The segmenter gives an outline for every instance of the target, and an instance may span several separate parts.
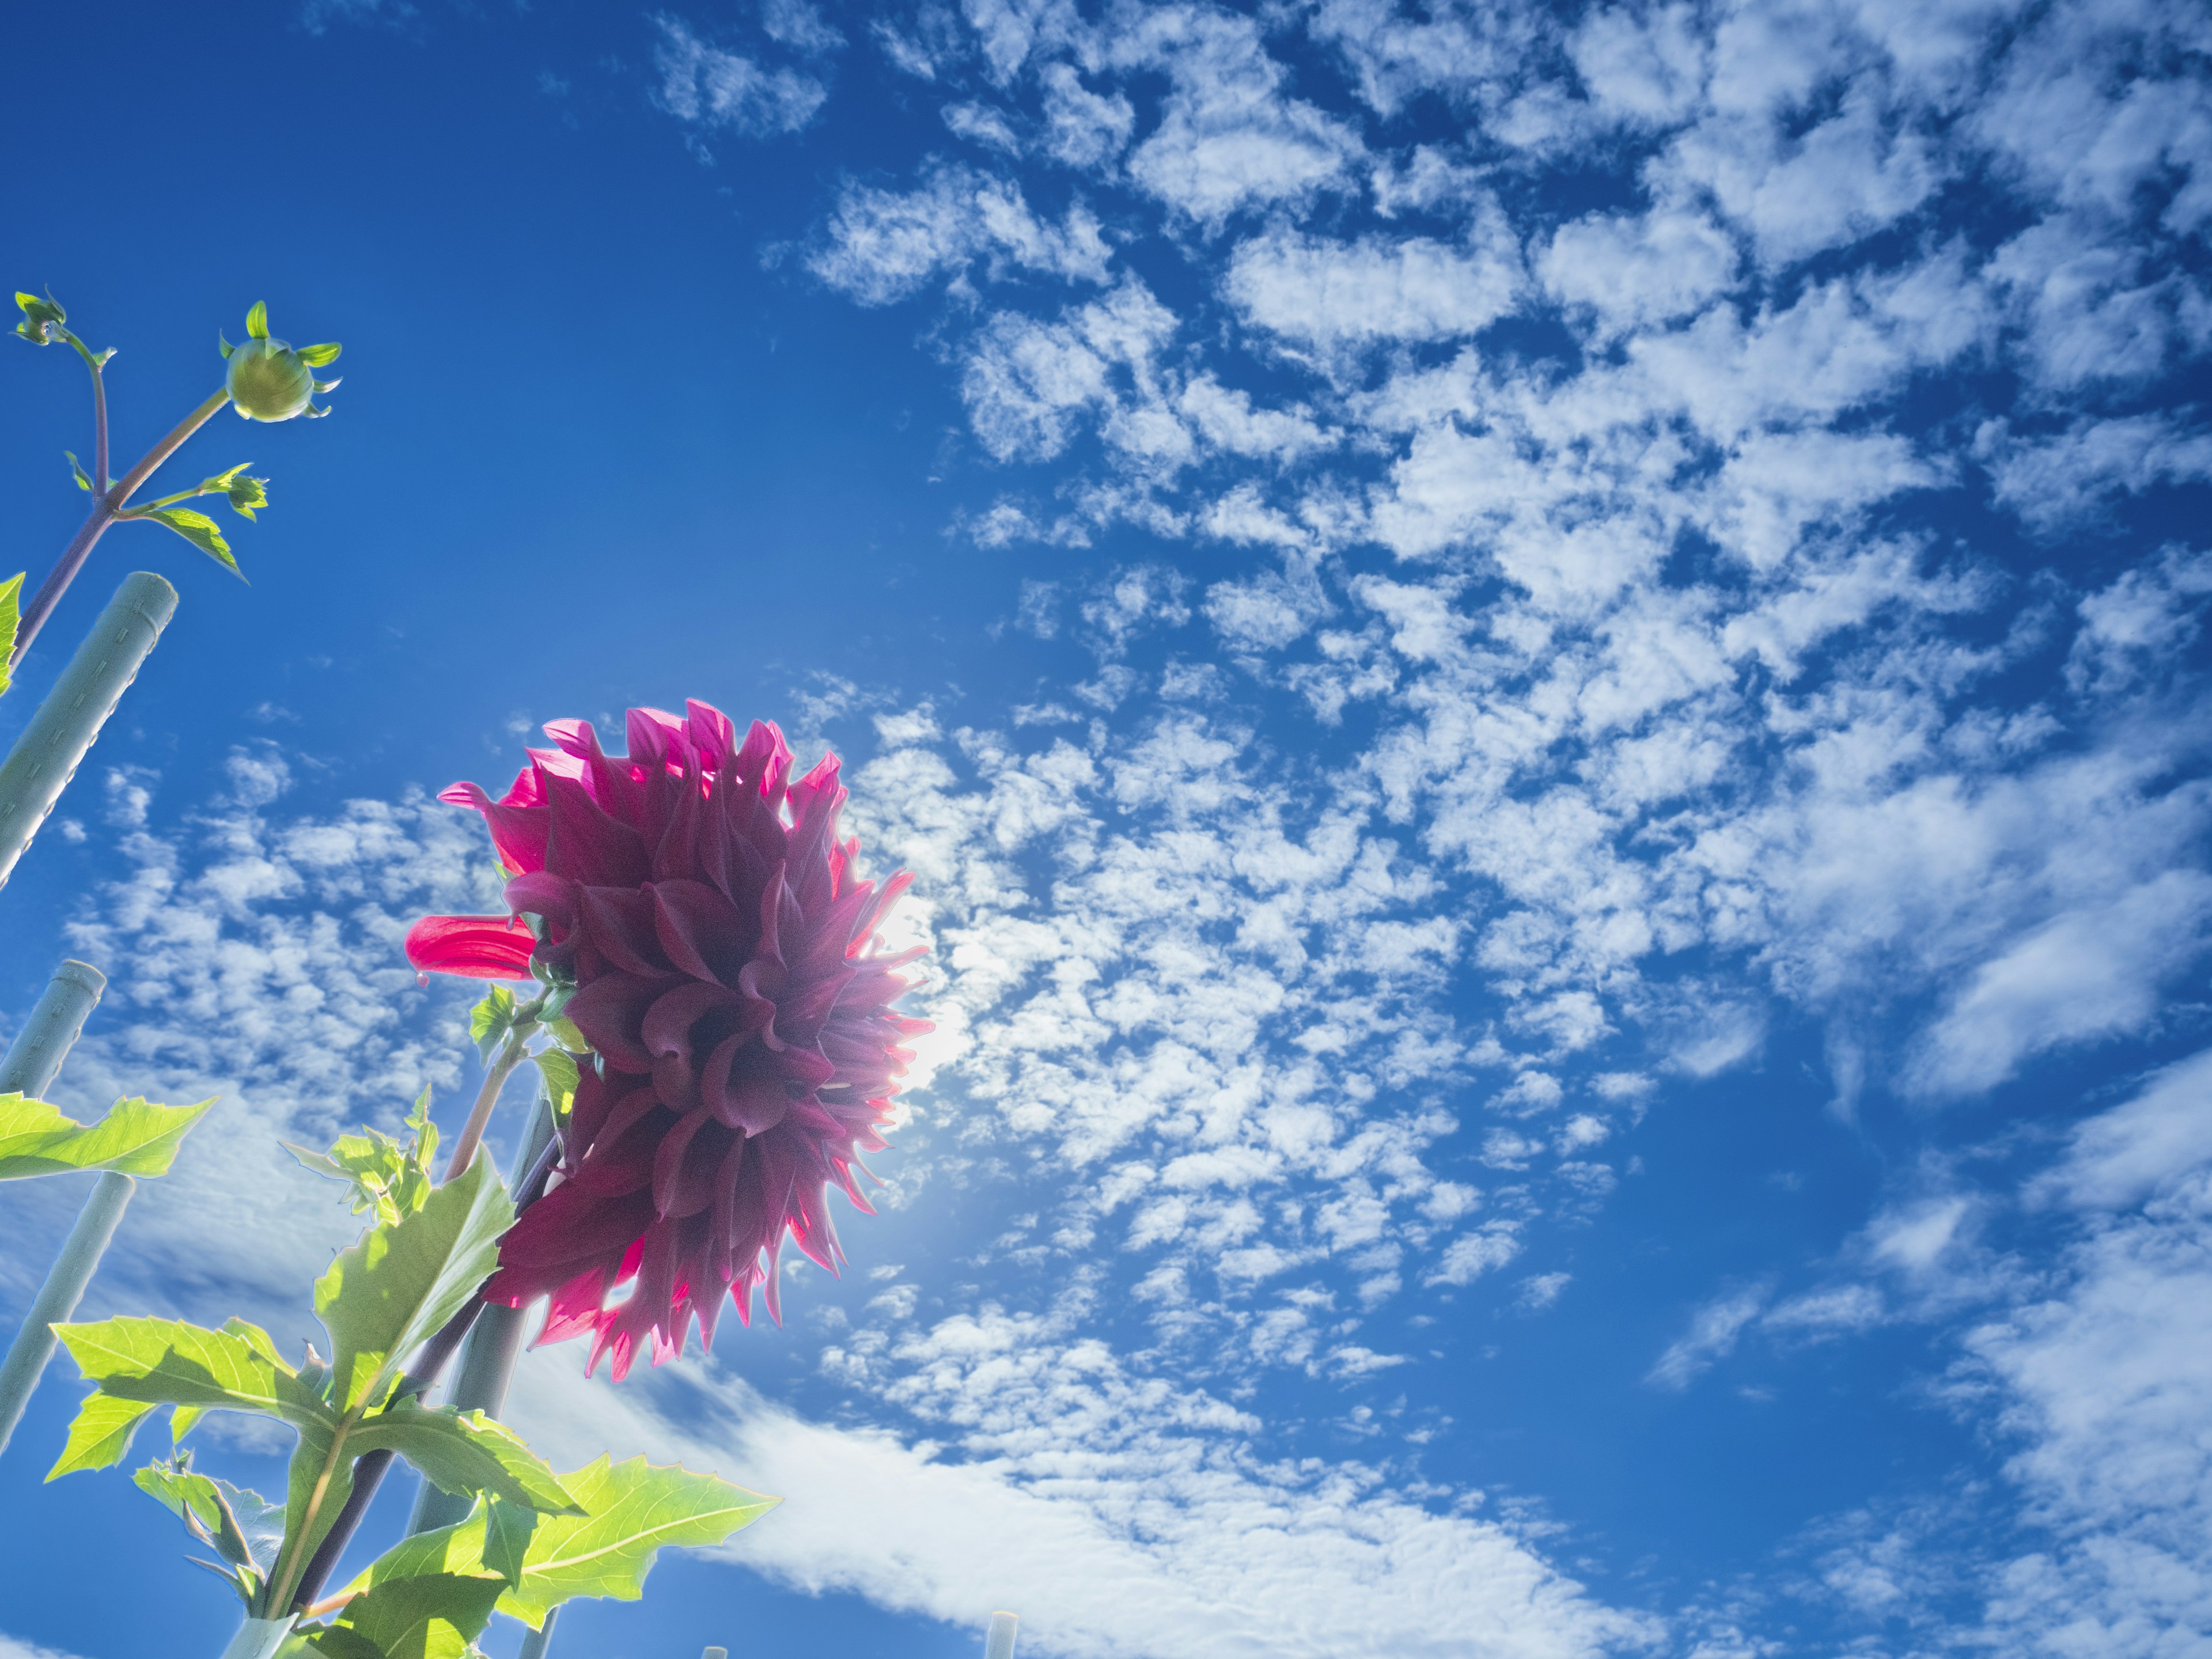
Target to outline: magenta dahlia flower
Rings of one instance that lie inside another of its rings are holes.
[[[550,723],[554,750],[538,750],[501,801],[464,782],[440,798],[483,812],[505,868],[510,917],[427,917],[409,933],[406,951],[418,969],[574,986],[565,1011],[598,1055],[582,1068],[557,1180],[505,1236],[487,1298],[512,1307],[550,1296],[543,1341],[593,1333],[588,1370],[607,1352],[620,1379],[649,1334],[653,1364],[681,1352],[693,1316],[710,1344],[726,1292],[749,1323],[755,1285],[780,1320],[775,1261],[787,1231],[807,1256],[833,1271],[842,1256],[825,1200],[830,1182],[872,1213],[852,1175],[860,1153],[879,1149],[896,1082],[913,1057],[901,1042],[931,1027],[890,1008],[910,984],[897,970],[921,952],[885,953],[874,929],[910,880],[903,872],[878,885],[855,877],[858,842],[836,835],[843,791],[834,756],[791,783],[792,753],[775,725],[755,723],[741,747],[726,715],[695,701],[683,719],[653,709],[629,711],[627,757],[606,757],[588,722]],[[609,1293],[635,1278],[633,1293],[611,1305]]]

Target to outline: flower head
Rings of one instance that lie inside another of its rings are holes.
[[[874,929],[909,880],[902,872],[880,885],[856,878],[857,842],[837,837],[844,793],[834,757],[791,783],[792,754],[775,726],[756,723],[741,745],[721,712],[694,702],[684,719],[649,708],[629,712],[627,757],[606,757],[588,722],[560,720],[545,727],[552,739],[498,802],[473,784],[457,784],[441,798],[483,813],[504,868],[514,917],[428,917],[409,933],[408,955],[419,969],[574,985],[564,1011],[596,1051],[579,1081],[557,1182],[507,1232],[486,1297],[511,1306],[551,1297],[544,1340],[593,1333],[590,1369],[607,1352],[619,1379],[649,1335],[654,1363],[680,1352],[693,1316],[709,1343],[726,1292],[748,1323],[755,1285],[780,1319],[775,1261],[787,1231],[806,1255],[833,1271],[842,1255],[825,1201],[832,1181],[868,1212],[851,1175],[860,1152],[881,1149],[890,1097],[912,1055],[901,1041],[931,1028],[889,1007],[909,986],[897,970],[921,952],[885,953]],[[634,1277],[629,1298],[611,1306],[608,1293]]]
[[[313,370],[335,360],[341,353],[337,343],[293,349],[289,342],[269,336],[265,304],[258,301],[250,310],[246,321],[247,341],[235,348],[219,335],[219,347],[228,365],[226,388],[240,416],[267,422],[283,422],[303,415],[315,418],[329,412],[312,404],[314,394],[336,388],[339,380],[316,380]]]

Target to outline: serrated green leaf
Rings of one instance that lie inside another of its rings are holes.
[[[561,1477],[562,1484],[589,1513],[580,1519],[548,1516],[538,1523],[526,1551],[520,1584],[500,1598],[499,1610],[539,1628],[549,1608],[579,1595],[637,1600],[656,1552],[665,1547],[707,1547],[721,1543],[782,1501],[676,1466],[655,1467],[637,1457],[616,1465],[605,1455],[584,1468]]]
[[[300,1375],[275,1358],[265,1334],[256,1328],[211,1330],[176,1320],[126,1316],[88,1323],[57,1325],[54,1328],[85,1376],[97,1383],[101,1393],[122,1401],[242,1411],[277,1418],[296,1426],[334,1420],[328,1409]]]
[[[315,1287],[316,1309],[334,1344],[331,1368],[341,1407],[380,1404],[407,1356],[461,1308],[497,1265],[497,1239],[514,1221],[514,1207],[486,1157],[479,1155],[461,1176],[433,1191],[417,1212],[372,1229],[359,1243],[339,1255]]]
[[[92,1125],[81,1125],[50,1104],[15,1093],[0,1093],[0,1181],[65,1172],[106,1170],[133,1176],[158,1176],[167,1173],[184,1136],[214,1103],[210,1100],[188,1108],[155,1105],[137,1097],[118,1101],[105,1117]]]
[[[461,1574],[427,1574],[395,1579],[374,1587],[349,1604],[329,1631],[312,1638],[318,1651],[334,1659],[355,1659],[373,1653],[383,1659],[465,1659],[472,1652],[474,1638],[486,1627],[504,1585],[497,1577]]]
[[[525,1569],[529,1542],[543,1517],[531,1510],[479,1497],[462,1522],[410,1535],[398,1542],[356,1577],[342,1594],[362,1595],[377,1585],[404,1578],[443,1573],[487,1577],[512,1588]]]
[[[180,1406],[173,1409],[170,1425],[172,1447],[180,1445],[204,1414],[205,1407]]]
[[[246,316],[246,329],[248,337],[258,340],[266,340],[269,336],[265,301],[256,301],[250,309]]]
[[[93,491],[94,487],[91,480],[84,471],[74,453],[64,450],[64,453],[70,464],[75,479],[80,489],[88,493]]]
[[[240,1577],[248,1600],[273,1566],[283,1541],[283,1511],[252,1492],[193,1471],[187,1454],[146,1466],[135,1474],[135,1484],[175,1512],[197,1540],[213,1547],[232,1567],[245,1570]]]
[[[236,574],[242,575],[236,561],[214,520],[192,509],[170,507],[153,511],[144,516],[167,526]]]
[[[580,1515],[584,1512],[550,1468],[508,1427],[479,1412],[425,1408],[404,1396],[387,1410],[364,1419],[349,1438],[349,1450],[355,1455],[374,1449],[391,1449],[404,1458],[444,1491],[465,1497],[482,1492],[546,1514]]]
[[[567,1016],[558,1013],[550,1013],[541,1018],[541,1023],[561,1048],[572,1054],[587,1054],[591,1047],[578,1027]]]
[[[108,1468],[122,1461],[142,1420],[158,1407],[152,1402],[123,1400],[96,1391],[84,1399],[67,1432],[64,1448],[46,1478],[48,1482],[70,1473]]]
[[[323,367],[334,361],[341,355],[342,346],[337,343],[320,343],[300,349],[296,354],[305,365],[312,368]]]

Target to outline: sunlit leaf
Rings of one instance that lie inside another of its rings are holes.
[[[236,574],[243,575],[215,520],[196,511],[180,507],[156,509],[145,516],[164,524]]]
[[[108,1170],[135,1176],[159,1176],[168,1172],[184,1136],[214,1103],[211,1100],[190,1107],[161,1107],[135,1097],[118,1101],[100,1121],[82,1126],[50,1104],[15,1093],[0,1093],[0,1181],[64,1172]]]
[[[420,1209],[392,1223],[381,1224],[337,1258],[315,1286],[316,1310],[331,1335],[337,1400],[342,1407],[380,1403],[406,1357],[461,1308],[496,1266],[498,1237],[514,1222],[514,1207],[486,1157],[479,1156],[460,1176],[432,1192]]]

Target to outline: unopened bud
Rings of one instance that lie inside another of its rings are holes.
[[[287,341],[269,336],[264,306],[258,301],[247,316],[247,342],[234,348],[223,340],[221,349],[228,361],[228,391],[240,416],[271,423],[303,415],[319,416],[328,411],[313,406],[313,395],[338,385],[337,379],[325,382],[315,380],[313,371],[338,356],[340,348],[333,343],[294,349]]]

